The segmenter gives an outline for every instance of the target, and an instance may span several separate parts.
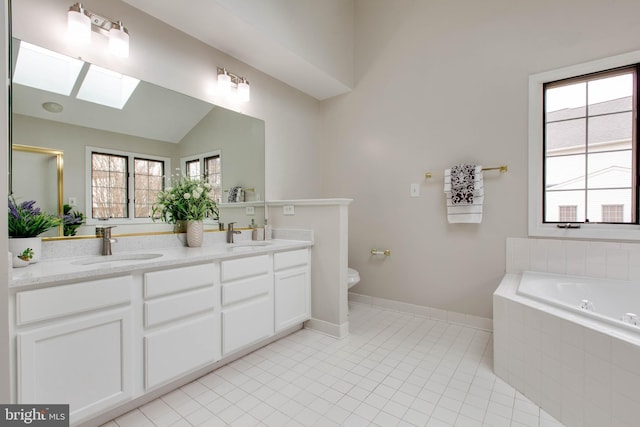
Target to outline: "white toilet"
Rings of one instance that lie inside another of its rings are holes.
[[[348,268],[348,288],[350,288],[359,283],[360,279],[359,273],[356,269]]]

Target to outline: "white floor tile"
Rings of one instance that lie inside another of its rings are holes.
[[[493,374],[492,333],[445,322],[359,304],[350,304],[350,336],[339,340],[304,329],[275,342],[109,422],[101,427],[233,426],[321,427],[342,426],[423,426],[434,427],[519,426],[562,427],[560,423]]]

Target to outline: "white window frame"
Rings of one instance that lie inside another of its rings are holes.
[[[640,62],[640,50],[615,56],[535,74],[529,77],[529,109],[528,150],[528,235],[534,237],[576,238],[593,239],[620,240],[640,240],[640,225],[632,224],[610,224],[580,223],[580,228],[560,228],[554,223],[543,223],[543,164],[544,158],[543,123],[543,96],[545,83],[630,65]]]
[[[134,196],[135,192],[134,171],[134,159],[139,158],[157,161],[161,161],[165,163],[165,181],[167,175],[171,170],[171,162],[170,158],[140,153],[124,151],[92,146],[86,146],[85,155],[85,207],[87,214],[86,225],[120,225],[151,224],[155,222],[150,218],[134,218]],[[128,212],[129,218],[109,218],[104,220],[92,218],[91,214],[92,210],[92,154],[97,152],[107,154],[127,157],[129,175],[127,179],[128,201]]]

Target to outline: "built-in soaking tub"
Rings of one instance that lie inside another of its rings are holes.
[[[640,283],[532,272],[518,274],[506,274],[494,294],[494,369],[496,374],[567,426],[637,426],[640,418],[640,326],[633,323],[640,324]]]
[[[527,271],[522,274],[517,293],[570,311],[576,313],[629,330],[635,333],[640,333],[640,283],[618,280],[572,276],[548,273],[533,272]]]

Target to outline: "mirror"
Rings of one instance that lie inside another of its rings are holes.
[[[20,201],[33,200],[38,200],[38,207],[44,211],[59,215],[63,215],[63,161],[64,155],[63,151],[49,148],[12,144],[12,157],[17,164],[24,165],[32,165],[28,168],[24,167],[18,168],[13,172],[12,194],[15,199]],[[63,236],[63,225],[56,229],[47,231],[43,236]]]
[[[253,221],[258,225],[264,224],[264,122],[140,80],[122,109],[114,108],[76,98],[82,82],[90,72],[91,64],[80,62],[78,77],[73,81],[70,96],[19,83],[16,74],[12,87],[12,144],[42,147],[64,152],[64,178],[63,201],[86,216],[86,223],[78,231],[77,235],[95,235],[95,226],[117,225],[118,234],[172,231],[173,226],[146,218],[99,219],[92,216],[91,164],[89,151],[127,153],[133,156],[168,159],[163,176],[184,172],[186,162],[214,153],[220,155],[220,223],[236,222],[238,228],[246,227]],[[17,156],[14,149],[12,171],[14,193],[18,177],[38,167],[30,157]],[[26,180],[21,178],[20,196],[31,200],[47,192],[40,180]],[[14,70],[21,50],[29,45],[13,38],[12,55],[12,66]],[[237,195],[236,188],[243,188],[244,197],[229,202],[230,194]],[[218,229],[218,225],[212,222],[205,225],[205,229]],[[56,181],[53,174],[48,182]]]

